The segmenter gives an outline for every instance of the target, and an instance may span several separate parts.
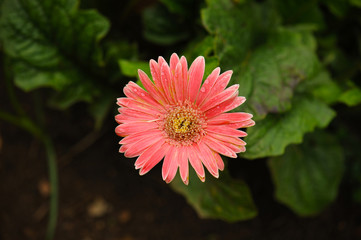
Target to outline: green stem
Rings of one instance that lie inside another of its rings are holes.
[[[24,110],[22,108],[17,98],[16,97],[12,81],[11,80],[10,81],[11,77],[7,76],[5,78],[6,87],[9,98],[12,105],[16,112],[21,116],[25,116],[26,115]],[[4,74],[9,75],[11,74],[7,72]]]
[[[36,125],[26,116],[16,116],[0,110],[0,119],[1,119],[24,129],[29,132],[37,138],[41,139],[43,138],[43,134],[41,129]]]
[[[48,222],[47,230],[46,235],[46,240],[53,240],[56,228],[57,221],[58,215],[58,179],[57,166],[55,149],[51,140],[48,136],[43,139],[43,142],[46,148],[48,164],[48,170],[50,185],[51,192],[50,199],[50,204]]]
[[[50,195],[50,203],[48,223],[46,234],[46,240],[53,240],[55,232],[57,220],[58,212],[58,177],[57,170],[56,155],[54,147],[50,137],[46,135],[43,131],[26,116],[15,116],[6,112],[0,111],[0,119],[1,119],[24,129],[32,134],[37,138],[42,141],[46,149],[46,152],[48,164],[48,172],[51,192]]]

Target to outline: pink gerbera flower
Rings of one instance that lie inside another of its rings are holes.
[[[202,182],[206,180],[203,164],[213,176],[219,178],[218,170],[224,170],[224,164],[220,155],[236,158],[238,152],[244,152],[246,143],[239,138],[248,135],[243,131],[237,129],[249,127],[255,125],[251,114],[242,112],[226,113],[242,104],[246,99],[238,95],[238,83],[226,89],[233,71],[227,71],[221,74],[219,67],[215,69],[202,84],[205,66],[205,59],[200,56],[193,62],[189,70],[185,56],[179,57],[174,53],[170,59],[170,67],[162,57],[158,57],[158,62],[150,60],[150,68],[153,81],[142,71],[138,70],[139,77],[145,89],[130,81],[124,88],[125,97],[117,99],[119,113],[115,118],[118,124],[115,131],[119,136],[125,137],[120,141],[121,146],[119,151],[125,153],[126,157],[138,157],[135,163],[136,169],[140,169],[140,175],[144,175],[163,159],[162,178],[168,183],[173,180],[179,167],[181,178],[186,185],[189,181],[189,161]]]

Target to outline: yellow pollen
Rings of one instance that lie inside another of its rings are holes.
[[[173,128],[176,133],[187,133],[185,132],[189,131],[189,125],[192,123],[185,117],[181,117],[177,119],[174,119],[173,122]]]
[[[174,145],[190,145],[195,142],[199,141],[202,136],[205,135],[205,129],[206,123],[204,115],[197,107],[192,104],[185,102],[185,103],[170,107],[160,124],[161,127],[167,135],[170,143]]]

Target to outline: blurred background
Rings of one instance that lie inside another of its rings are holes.
[[[209,239],[361,239],[361,104],[361,0],[285,0],[206,0],[124,0],[0,0],[0,240],[47,239],[78,240]],[[116,98],[124,95],[122,89],[130,81],[137,81],[137,68],[149,73],[148,61],[162,56],[168,61],[173,52],[186,56],[189,64],[200,54],[206,57],[206,74],[219,65],[223,71],[233,69],[231,84],[240,83],[240,93],[249,100],[237,110],[253,113],[257,125],[247,130],[247,152],[234,159],[224,158],[226,169],[216,181],[209,175],[204,185],[196,178],[191,178],[188,188],[178,180],[168,186],[161,178],[161,164],[141,178],[134,168],[134,159],[127,159],[118,152],[120,138],[113,133],[117,124],[113,119],[117,113]]]

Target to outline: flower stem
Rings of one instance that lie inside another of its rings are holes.
[[[17,98],[15,93],[13,83],[12,83],[9,71],[5,71],[5,83],[8,96],[11,104],[14,109],[17,113],[17,114],[21,116],[25,116],[26,115]]]
[[[46,234],[46,240],[52,240],[54,237],[56,227],[58,212],[58,177],[57,170],[56,155],[54,147],[51,138],[43,132],[41,128],[39,127],[33,122],[25,115],[21,116],[17,116],[10,114],[6,112],[0,111],[0,119],[1,119],[17,126],[20,127],[29,132],[35,137],[42,141],[45,147],[46,151],[48,166],[48,172],[51,192],[50,195],[50,203],[48,223]]]
[[[53,144],[50,138],[46,136],[43,140],[46,149],[48,164],[48,170],[50,185],[51,192],[50,199],[50,204],[48,222],[47,230],[46,235],[46,240],[52,240],[54,237],[57,222],[58,212],[58,175],[57,170],[56,155]]]

